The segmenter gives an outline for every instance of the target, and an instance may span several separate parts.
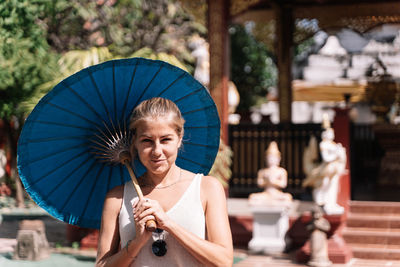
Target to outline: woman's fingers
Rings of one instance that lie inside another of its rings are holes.
[[[137,221],[140,224],[144,227],[145,227],[147,221],[150,220],[155,220],[155,217],[152,215],[148,215],[142,218],[138,218]]]
[[[159,205],[158,201],[146,198],[143,199],[137,202],[133,203],[133,208],[134,216],[135,220],[141,220],[150,215],[152,215],[154,220],[158,222],[162,222],[166,220],[166,215],[164,211],[160,205]]]

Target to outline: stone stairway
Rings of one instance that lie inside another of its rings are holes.
[[[400,202],[386,202],[364,201],[351,201],[347,222],[347,226],[343,230],[343,236],[348,245],[352,248],[354,258],[370,259],[400,260]]]

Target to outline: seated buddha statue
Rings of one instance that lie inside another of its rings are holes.
[[[292,202],[292,195],[281,191],[287,186],[287,172],[284,168],[280,167],[281,155],[276,142],[271,142],[268,148],[265,153],[265,158],[267,167],[259,170],[257,176],[257,182],[258,186],[264,189],[262,192],[250,194],[249,199],[249,203],[253,205],[263,204],[267,204],[275,202]]]

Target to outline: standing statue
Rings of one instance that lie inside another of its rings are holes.
[[[318,267],[324,267],[331,266],[332,262],[329,260],[328,253],[328,245],[327,234],[330,229],[330,225],[329,221],[324,218],[321,210],[317,205],[312,212],[312,221],[307,227],[308,230],[311,231],[310,242],[310,259],[308,263],[309,266]]]
[[[262,169],[258,171],[257,179],[257,183],[259,187],[264,188],[264,192],[250,194],[249,199],[249,203],[254,205],[270,203],[276,201],[280,203],[291,203],[292,199],[291,194],[282,192],[282,189],[287,186],[287,172],[284,168],[280,167],[281,154],[278,148],[277,143],[273,141],[269,146],[265,153],[267,167]]]
[[[322,159],[322,163],[318,164],[314,164],[314,168],[311,169],[312,163],[309,163],[305,169],[307,177],[303,182],[303,186],[305,187],[309,186],[313,188],[313,197],[314,201],[317,205],[322,206],[327,214],[341,214],[344,212],[344,208],[337,204],[337,197],[339,189],[339,183],[341,175],[345,172],[346,162],[346,152],[344,147],[339,143],[334,143],[334,132],[330,125],[328,117],[324,113],[324,119],[323,126],[325,129],[322,133],[322,140],[319,145],[321,155]],[[304,160],[309,161],[313,160],[314,157],[305,154]]]
[[[192,50],[192,55],[196,60],[194,75],[195,80],[196,79],[206,87],[209,87],[210,78],[210,74],[209,51],[209,45],[206,40],[197,35],[194,35],[189,42],[189,46]]]

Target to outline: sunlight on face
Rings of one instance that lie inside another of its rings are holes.
[[[138,124],[134,141],[134,145],[137,151],[140,160],[147,170],[149,172],[156,175],[165,174],[175,163],[182,138],[178,135],[169,116],[161,116],[163,117],[151,118],[143,121]]]

